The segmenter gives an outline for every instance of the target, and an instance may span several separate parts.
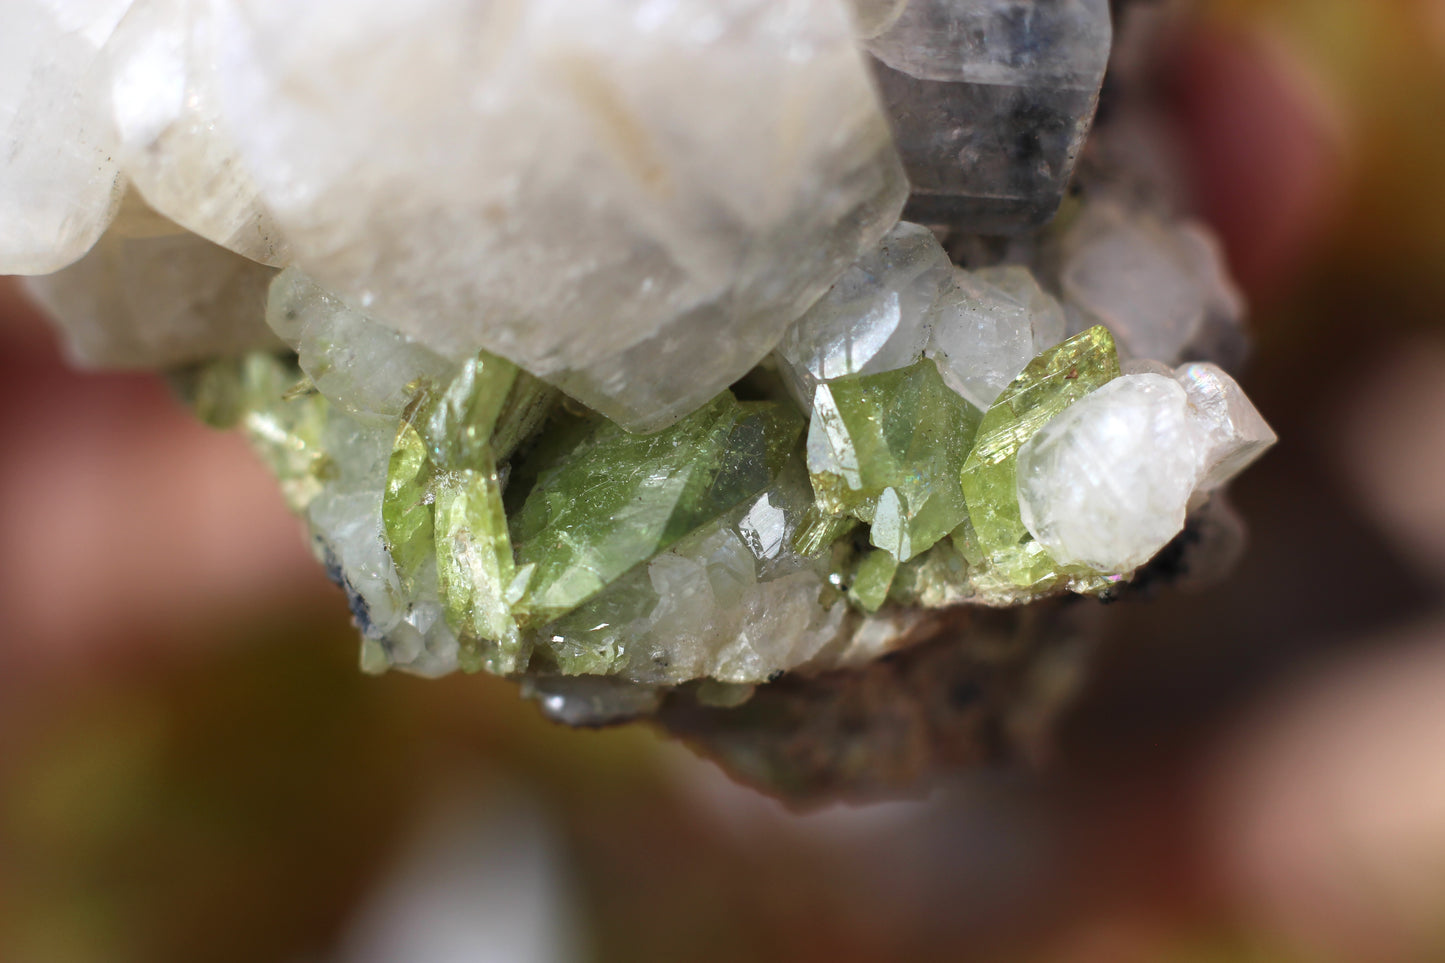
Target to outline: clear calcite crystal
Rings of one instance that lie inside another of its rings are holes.
[[[1061,574],[1055,561],[1042,551],[1021,518],[1017,492],[1017,454],[1021,446],[1077,401],[1120,375],[1114,340],[1105,328],[1095,326],[1036,357],[1006,389],[983,416],[973,449],[968,455],[961,472],[962,490],[968,506],[966,530],[954,535],[974,545],[975,559],[986,561],[998,580],[1022,587],[1040,584]]]
[[[756,365],[790,324],[895,221],[907,188],[841,0],[691,0],[663,5],[614,0],[579,5],[572,0],[480,5],[469,0],[296,5],[288,0],[217,0],[221,101],[251,175],[291,243],[297,263],[319,282],[450,357],[465,357],[480,347],[509,358],[631,429],[656,429],[696,408]]]
[[[974,234],[1010,233],[1042,225],[1057,209],[1093,115],[1109,52],[1112,32],[1107,0],[911,0],[889,28],[865,43],[875,59],[875,74],[913,190],[906,215],[915,220],[956,225]]]
[[[104,48],[111,77],[108,102],[117,137],[116,156],[131,184],[155,209],[199,235],[247,257],[272,265],[285,264],[289,253],[276,225],[257,197],[257,189],[240,160],[217,101],[214,50],[214,22],[206,3],[195,0],[135,0]]]
[[[1237,329],[1243,310],[1240,296],[1228,279],[1218,242],[1202,226],[1189,222],[1167,222],[1147,212],[1130,211],[1110,200],[1087,204],[1060,241],[1065,253],[1059,281],[1068,306],[1078,312],[1084,324],[1104,324],[1114,332],[1123,350],[1132,356],[1174,365],[1196,340],[1207,335],[1211,324]]]
[[[129,0],[5,0],[0,5],[0,274],[42,274],[55,271],[79,259],[99,238],[116,212],[124,186],[114,157],[115,145],[104,96],[108,77],[100,50],[129,4]]]
[[[1192,422],[1188,396],[1177,380],[1157,374],[1125,375],[1096,390],[1063,411],[1020,447],[1017,456],[1017,491],[1021,522],[1054,560],[1063,565],[1081,565],[1100,572],[1128,572],[1147,561],[1183,528],[1188,501],[1196,486],[1201,468],[1200,440]]]
[[[83,259],[57,273],[25,279],[26,290],[47,310],[65,332],[69,355],[82,365],[104,367],[137,368],[172,366],[281,346],[264,322],[267,290],[275,271],[171,226],[176,233],[145,237],[125,237],[113,229]]]
[[[958,268],[936,303],[927,354],[935,359],[947,384],[978,408],[984,411],[1038,353],[1062,340],[1064,320],[1060,306],[1039,287],[1027,268],[1017,267],[976,274]],[[994,278],[1010,286],[1006,289],[991,283]]]
[[[851,515],[870,524],[871,542],[904,562],[930,547],[960,523],[967,513],[958,477],[979,422],[980,412],[945,385],[935,365],[926,359],[908,368],[867,376],[847,378],[817,386],[807,441],[807,461],[820,509],[831,515]]]
[[[930,229],[901,221],[879,244],[849,267],[831,289],[784,334],[777,350],[791,392],[803,407],[809,410],[817,383],[856,374],[869,374],[905,367],[920,360],[932,327],[932,311],[953,270],[946,253]]]
[[[1235,380],[1216,365],[1208,363],[1193,363],[1179,367],[1176,376],[1187,392],[1196,425],[1203,439],[1201,489],[1208,491],[1224,485],[1259,457],[1277,441],[1277,437]]]

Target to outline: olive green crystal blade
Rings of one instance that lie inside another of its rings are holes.
[[[818,385],[814,398],[814,415],[808,434],[808,466],[820,509],[832,515],[851,515],[871,524],[871,541],[903,562],[926,550],[965,519],[967,510],[958,479],[980,423],[980,412],[945,384],[933,361],[925,360],[906,368],[871,375],[847,377]]]
[[[1033,585],[1048,577],[1055,567],[1042,550],[1028,544],[1032,540],[1020,517],[1016,481],[1016,451],[1054,417],[1087,394],[1119,376],[1120,371],[1114,339],[1106,328],[1097,325],[1037,356],[988,409],[979,428],[976,443],[963,466],[961,477],[971,530],[965,535],[989,561],[998,574],[1020,585]]]
[[[876,612],[887,599],[891,585],[899,569],[899,562],[893,554],[882,549],[874,549],[867,552],[858,564],[853,583],[848,590],[848,598],[858,607],[870,614]]]
[[[632,435],[613,423],[599,419],[562,458],[543,470],[511,524],[519,564],[536,566],[519,607],[528,624],[543,624],[577,607],[637,565],[767,486],[782,470],[802,433],[802,418],[785,406],[768,402],[740,403],[727,392],[674,426],[652,435]]]
[[[427,452],[427,447],[420,434],[409,420],[402,420],[389,460],[382,509],[383,523],[388,549],[403,585],[408,588],[415,584],[417,575],[434,552],[433,494],[431,487],[435,471]]]
[[[438,580],[448,622],[463,640],[463,668],[484,668],[496,673],[516,672],[526,663],[522,637],[512,613],[517,573],[496,468],[489,450],[484,447],[474,454],[477,467],[444,473],[437,479],[435,501],[435,530]]]

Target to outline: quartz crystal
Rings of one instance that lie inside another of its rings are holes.
[[[1054,560],[1063,565],[1080,565],[1105,573],[1130,571],[1149,559],[1183,528],[1188,501],[1197,484],[1201,463],[1200,440],[1192,422],[1188,395],[1178,381],[1158,374],[1124,375],[1082,398],[1053,419],[1019,448],[1017,455],[1017,495],[1022,524]]]
[[[1068,306],[1079,312],[1082,324],[1102,324],[1111,328],[1127,355],[1173,364],[1213,324],[1236,328],[1243,311],[1239,295],[1227,278],[1218,244],[1204,228],[1191,223],[1168,223],[1149,213],[1128,211],[1115,202],[1105,201],[1086,205],[1063,238],[1064,260],[1059,281]]]
[[[696,408],[753,367],[818,296],[893,224],[907,188],[841,0],[685,0],[678,2],[536,0],[523,4],[438,0],[398,5],[389,0],[301,5],[285,0],[216,0],[222,109],[264,203],[280,223],[299,265],[322,284],[447,356],[465,357],[481,347],[507,357],[631,429],[657,429]]]
[[[1057,209],[1093,115],[1110,48],[1111,26],[1107,0],[911,0],[889,28],[865,42],[874,59],[875,73],[912,188],[906,216],[928,223],[948,223],[979,234],[1011,233],[1043,224]]]
[[[131,368],[173,366],[217,357],[236,356],[255,349],[281,347],[264,322],[267,289],[275,271],[171,226],[176,233],[129,238],[112,229],[82,260],[54,274],[26,279],[26,288],[63,328],[71,358],[88,366]]]
[[[273,265],[285,264],[289,253],[277,227],[257,196],[257,189],[239,158],[217,101],[214,50],[214,20],[206,3],[195,0],[136,0],[105,47],[111,78],[109,102],[118,139],[115,154],[131,183],[153,208],[199,235],[254,260]]]
[[[947,386],[932,362],[925,360],[905,369],[868,376],[856,376],[818,385],[807,440],[807,462],[821,510],[832,515],[849,514],[870,524],[871,542],[904,562],[931,546],[960,523],[967,513],[958,476],[979,424],[980,412]]]
[[[124,187],[114,158],[115,144],[104,97],[108,76],[100,50],[129,4],[129,0],[5,0],[0,5],[0,226],[0,274],[44,274],[72,264],[92,247],[115,214]]]
[[[875,373],[905,367],[920,360],[931,330],[931,311],[953,272],[947,254],[930,230],[901,221],[879,244],[849,267],[831,289],[785,334],[777,350],[790,390],[805,409],[810,409],[817,383],[850,375]]]

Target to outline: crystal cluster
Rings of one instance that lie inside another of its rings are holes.
[[[1091,122],[1112,37],[1105,0],[563,0],[292,3],[287,0],[9,0],[0,11],[0,272],[24,274],[85,364],[164,368],[206,422],[244,429],[309,527],[318,557],[346,592],[363,639],[363,667],[437,675],[460,669],[520,676],[549,712],[580,725],[656,709],[664,688],[689,684],[707,705],[732,705],[780,674],[856,665],[907,644],[933,609],[1018,605],[1055,594],[1115,592],[1275,438],[1229,373],[1242,310],[1208,232],[1159,205],[1137,204],[1084,183],[1053,222]]]

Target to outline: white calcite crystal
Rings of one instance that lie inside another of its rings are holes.
[[[879,244],[849,267],[831,289],[785,334],[776,351],[791,392],[805,409],[810,409],[817,383],[855,374],[869,374],[909,366],[921,357],[932,327],[932,310],[953,270],[946,253],[930,229],[901,221]]]
[[[1091,122],[1110,49],[1112,34],[1108,0],[910,0],[888,28],[865,42],[875,61],[875,72],[912,187],[907,215],[918,221],[953,224],[972,233],[1010,233],[1041,225],[1056,211]]]
[[[1176,380],[1155,374],[1124,375],[1084,397],[1058,415],[1019,449],[1017,467],[1019,507],[1025,526],[1056,561],[1064,565],[1080,565],[1101,572],[1128,572],[1144,563],[1183,528],[1188,502],[1199,480],[1201,465],[1200,438],[1192,420],[1188,395]]]
[[[1058,415],[1018,450],[1017,482],[1020,512],[1027,529],[1058,563],[1124,574],[1144,563],[1180,531],[1196,495],[1218,489],[1272,445],[1277,438],[1235,381],[1215,364],[1191,363],[1174,373],[1154,363],[1130,365],[1134,371],[1104,385]]]
[[[471,0],[294,4],[289,0],[216,0],[222,107],[247,165],[303,268],[320,283],[443,353],[459,358],[481,347],[508,358],[632,429],[656,429],[703,403],[766,356],[782,333],[896,219],[907,187],[841,0],[693,0],[662,4],[617,0],[477,4]]]
[[[946,383],[978,408],[984,411],[1037,354],[1062,340],[1064,315],[1057,302],[1040,288],[1026,267],[1014,267],[975,273],[958,268],[934,308],[927,354],[935,359]]]
[[[250,258],[273,266],[286,263],[289,251],[238,155],[217,101],[214,44],[215,22],[206,3],[196,0],[135,0],[105,47],[110,75],[109,104],[117,137],[116,156],[131,184],[153,208],[202,237]]]
[[[70,356],[82,365],[112,368],[167,367],[283,347],[264,323],[267,289],[275,271],[170,225],[171,233],[150,233],[165,229],[165,222],[153,217],[144,227],[151,236],[129,237],[114,228],[81,260],[57,273],[25,279],[26,289],[50,314],[64,332]],[[139,217],[126,220],[129,225],[141,224]]]
[[[1214,490],[1231,480],[1275,443],[1278,438],[1235,380],[1213,363],[1192,363],[1180,367],[1175,375],[1185,389],[1194,410],[1195,422],[1203,438],[1203,476],[1199,486],[1206,491]]]
[[[1242,298],[1229,280],[1218,241],[1201,225],[1186,221],[1166,221],[1146,211],[1131,211],[1109,200],[1088,204],[1060,242],[1065,252],[1059,280],[1067,306],[1080,314],[1077,328],[1099,323],[1111,328],[1122,349],[1132,356],[1175,364],[1212,323],[1237,329],[1243,313]]]
[[[105,96],[108,78],[101,49],[129,4],[129,0],[5,0],[0,5],[0,274],[45,274],[77,261],[99,238],[116,212],[123,188]]]

